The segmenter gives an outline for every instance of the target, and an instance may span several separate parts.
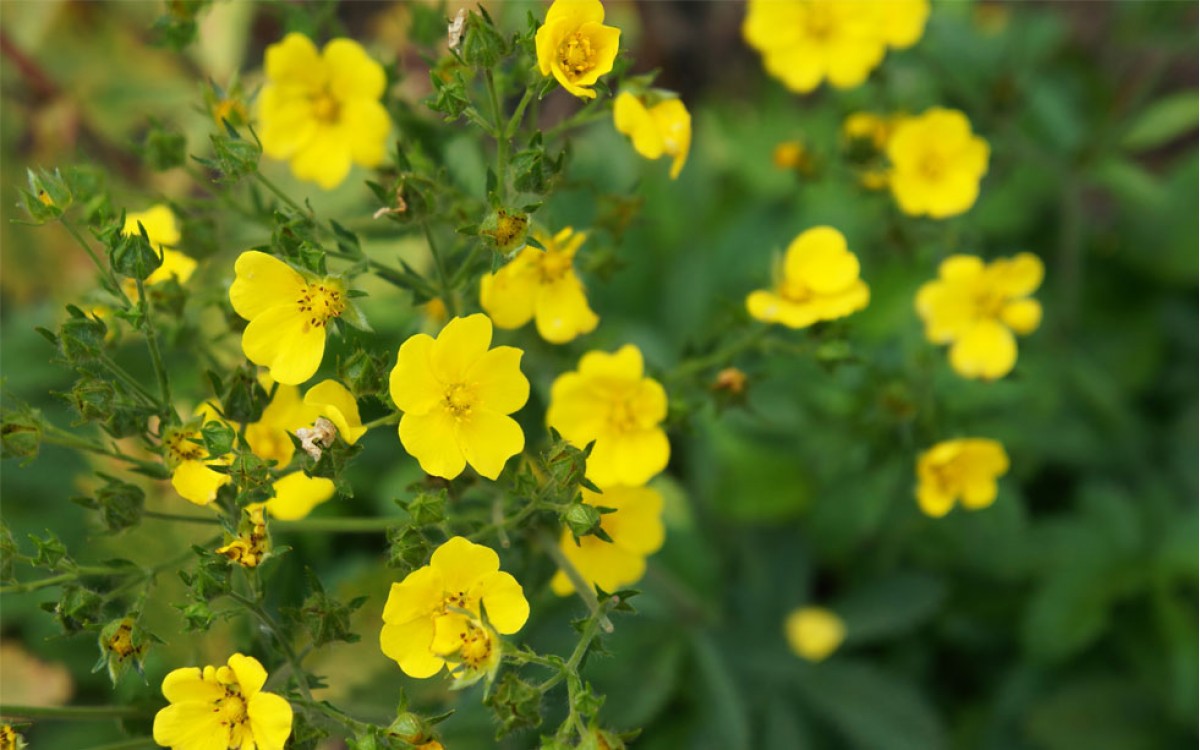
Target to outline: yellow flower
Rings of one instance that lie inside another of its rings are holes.
[[[353,445],[367,430],[362,424],[356,400],[349,390],[335,380],[327,379],[310,388],[305,394],[304,402],[307,406],[316,410],[318,415],[327,418],[337,427],[338,433],[346,443]]]
[[[655,160],[665,155],[673,158],[670,174],[671,179],[676,179],[687,159],[691,141],[691,116],[681,100],[675,97],[662,99],[648,107],[644,99],[623,91],[617,98],[614,107],[614,123],[617,130],[630,137],[636,151],[645,158]]]
[[[435,675],[445,663],[485,665],[499,649],[493,635],[478,629],[482,603],[491,628],[502,634],[515,634],[528,619],[529,606],[519,583],[509,574],[499,570],[499,557],[492,549],[456,536],[447,541],[433,553],[430,563],[409,574],[403,581],[392,585],[384,608],[380,643],[383,653],[397,662],[404,673],[417,679]]]
[[[246,426],[245,437],[252,452],[259,458],[276,461],[278,466],[285,467],[291,462],[295,448],[289,435],[294,434],[297,429],[311,425],[320,413],[318,409],[301,401],[300,390],[296,385],[275,385],[275,393],[270,402],[263,410],[260,420]],[[260,377],[260,381],[269,392],[271,387],[269,379]]]
[[[0,723],[0,750],[24,750],[27,746],[24,737],[13,729],[11,725],[7,723]]]
[[[218,548],[215,552],[247,568],[257,567],[270,553],[270,542],[267,534],[263,503],[254,503],[243,509],[243,516],[239,528],[239,534],[222,547]]]
[[[796,237],[789,246],[783,262],[782,275],[774,291],[758,290],[748,295],[746,303],[749,314],[762,322],[781,324],[793,328],[803,328],[818,322],[847,316],[866,307],[869,301],[869,288],[859,277],[860,267],[857,257],[848,250],[843,235],[833,227],[821,226],[807,230]]]
[[[998,441],[982,438],[968,438],[941,442],[920,455],[917,464],[918,483],[916,489],[916,498],[922,511],[932,517],[942,517],[950,511],[956,500],[960,499],[964,507],[973,510],[990,506],[997,496],[997,478],[1006,473],[1010,463],[1003,447]]]
[[[904,213],[916,216],[925,215],[939,219],[961,214],[973,206],[979,193],[979,183],[987,171],[990,151],[986,141],[973,134],[970,123],[964,114],[956,110],[933,108],[918,116],[907,118],[898,125],[888,142],[887,154],[892,166],[889,182],[893,195]]]
[[[560,546],[564,554],[586,581],[610,592],[637,582],[644,575],[646,558],[661,548],[664,538],[664,528],[662,520],[663,498],[652,488],[615,486],[604,489],[603,495],[582,489],[582,500],[589,505],[610,508],[616,512],[602,514],[600,527],[613,540],[609,543],[594,535],[580,537],[578,545],[569,530],[563,530]],[[560,596],[573,592],[573,586],[564,572],[558,571],[551,581],[552,590]]]
[[[524,450],[524,435],[518,423],[508,416],[525,405],[529,394],[529,382],[520,371],[521,349],[504,346],[489,349],[492,337],[492,323],[485,315],[476,314],[463,318],[453,318],[435,339],[423,333],[412,336],[401,345],[389,383],[392,400],[403,413],[398,429],[401,443],[428,474],[448,479],[456,478],[469,463],[480,475],[495,480],[510,457]]]
[[[742,31],[747,42],[762,54],[766,70],[798,94],[812,92],[825,78],[836,88],[850,88],[860,85],[883,58],[887,45],[880,28],[879,15],[867,4],[840,0],[750,0]]]
[[[592,451],[587,460],[587,477],[599,486],[627,485],[639,487],[664,469],[669,461],[670,449],[666,434],[660,426],[667,413],[667,396],[662,386],[655,380],[645,377],[642,354],[635,345],[626,345],[613,354],[597,351],[588,352],[581,358],[578,370],[562,374],[553,382],[546,422],[565,439],[580,448],[595,440]]]
[[[779,142],[772,151],[772,163],[776,168],[784,170],[792,170],[807,174],[813,172],[813,157],[802,141],[796,140]]]
[[[543,76],[553,75],[564,88],[575,96],[586,99],[594,98],[596,94],[590,87],[603,75],[611,71],[618,50],[620,29],[603,25],[605,13],[600,0],[555,0],[548,11],[544,23],[537,31],[535,41],[539,69]]]
[[[216,499],[218,489],[231,481],[230,476],[214,470],[212,466],[228,465],[228,458],[210,456],[204,446],[199,428],[207,421],[222,421],[213,408],[206,403],[197,408],[198,419],[183,426],[167,428],[163,433],[162,447],[167,465],[171,472],[171,482],[176,491],[187,500],[198,505],[206,505]]]
[[[334,188],[346,178],[352,163],[369,168],[379,165],[384,159],[391,123],[386,110],[379,101],[386,87],[386,73],[354,40],[339,38],[328,42],[320,53],[308,38],[298,33],[290,33],[280,42],[268,47],[265,57],[266,82],[259,96],[260,134],[264,152],[268,157],[290,161],[292,172],[297,179],[315,182],[325,190]]]
[[[337,486],[333,481],[324,477],[310,477],[301,470],[287,474],[273,483],[274,497],[266,502],[265,507],[272,517],[281,520],[296,520],[306,517],[316,505],[323,503],[333,497]]]
[[[149,286],[175,278],[180,285],[186,283],[196,268],[197,262],[187,255],[171,248],[179,243],[181,235],[176,217],[167,205],[157,204],[144,212],[127,212],[122,230],[123,234],[131,235],[139,232],[139,222],[145,230],[152,247],[162,253],[162,264],[144,280],[143,285]],[[133,299],[137,299],[137,284],[133,279],[125,279],[122,283],[126,295]]]
[[[887,45],[895,49],[904,49],[914,45],[921,39],[930,11],[930,0],[874,0],[872,4],[876,10],[878,28],[882,38]]]
[[[329,320],[341,316],[346,309],[345,291],[340,280],[330,277],[310,280],[283,261],[259,251],[248,251],[241,254],[235,264],[236,277],[228,293],[234,310],[249,323],[243,334],[242,345],[245,355],[254,363],[268,367],[272,378],[282,384],[295,385],[305,382],[314,375],[322,360],[326,341],[326,327]]]
[[[796,609],[789,614],[785,622],[785,634],[789,645],[793,652],[802,658],[814,662],[822,661],[832,654],[844,641],[846,630],[844,623],[840,617],[828,609],[810,606]]]
[[[935,344],[951,344],[950,364],[963,377],[991,380],[1006,376],[1015,366],[1018,348],[1013,334],[1028,335],[1039,326],[1042,315],[1041,305],[1029,296],[1040,286],[1044,273],[1043,263],[1036,255],[1021,253],[1010,259],[999,259],[986,265],[977,256],[953,255],[944,260],[939,267],[939,278],[924,284],[916,294],[915,307],[925,324],[926,339]]]
[[[845,140],[854,143],[867,143],[876,151],[881,151],[886,147],[892,131],[898,122],[896,118],[881,116],[870,112],[861,111],[852,113],[845,118],[842,125],[842,135]]]
[[[481,280],[480,304],[496,326],[505,329],[517,328],[535,319],[538,332],[548,342],[561,344],[594,330],[599,320],[588,304],[584,287],[573,267],[573,257],[586,239],[586,234],[567,227],[552,236],[535,228],[533,235],[545,250],[529,246],[520,251],[513,260],[493,274],[485,274]]]
[[[171,704],[158,712],[153,723],[153,738],[158,745],[178,750],[208,750],[244,748],[248,750],[282,750],[291,732],[293,712],[288,702],[278,695],[261,691],[268,674],[256,659],[239,653],[230,656],[227,665],[183,668],[174,670],[163,679],[162,693]]]

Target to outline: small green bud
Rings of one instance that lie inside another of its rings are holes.
[[[104,484],[97,492],[95,498],[73,498],[80,505],[100,511],[102,521],[109,532],[113,533],[139,525],[143,516],[145,497],[141,488],[104,474],[97,474],[104,480]]]
[[[15,409],[10,411],[5,409],[0,422],[0,459],[13,458],[33,459],[38,455],[42,434],[42,423],[39,415],[31,409]]]
[[[68,364],[77,365],[93,361],[99,357],[103,349],[107,327],[99,318],[90,317],[74,305],[67,307],[70,317],[62,324],[59,334],[58,341],[60,352]]]
[[[186,138],[182,132],[171,130],[157,122],[153,122],[142,144],[142,152],[145,163],[150,169],[157,171],[164,171],[181,166],[186,162]]]
[[[580,502],[570,506],[562,516],[562,520],[576,538],[592,534],[600,528],[601,514],[597,508],[591,505]]]
[[[446,491],[443,489],[434,493],[422,492],[410,501],[401,504],[408,513],[414,525],[419,526],[426,526],[441,523],[445,517]]]
[[[224,183],[232,183],[256,172],[262,152],[261,148],[257,143],[243,139],[239,136],[224,133],[210,135],[215,158],[200,160],[200,163],[216,172],[216,181]]]
[[[67,396],[71,405],[84,421],[106,421],[112,416],[114,403],[116,395],[115,389],[111,382],[90,376],[85,376],[78,381]]]
[[[410,525],[394,527],[388,531],[389,551],[389,567],[397,568],[404,574],[425,564],[432,552],[432,546],[420,533],[417,529]]]
[[[103,599],[98,593],[77,585],[69,585],[63,587],[60,599],[57,603],[45,603],[42,608],[51,611],[65,634],[72,634],[85,630],[93,629],[97,626],[103,610]]]
[[[542,692],[533,684],[523,681],[512,672],[506,672],[483,701],[493,712],[500,725],[497,731],[498,738],[523,728],[531,728],[539,726],[541,722],[541,706]]]
[[[424,719],[416,714],[409,712],[402,712],[396,718],[387,728],[387,735],[413,745],[423,744],[431,738],[430,729]]]
[[[339,378],[357,398],[382,393],[387,386],[388,361],[384,358],[376,356],[364,349],[358,349],[347,359],[339,363],[338,370]]]
[[[28,190],[21,190],[24,206],[31,219],[36,223],[41,224],[56,220],[71,206],[74,197],[58,169],[51,173],[44,170],[27,170]]]
[[[222,456],[232,451],[233,445],[236,438],[236,433],[229,425],[219,421],[210,421],[205,423],[201,429],[201,436],[208,455],[212,457]]]
[[[461,54],[464,61],[477,68],[487,70],[494,68],[506,53],[506,44],[504,39],[496,29],[490,17],[485,11],[478,13],[473,11],[468,13],[466,20],[466,28],[461,45]]]
[[[251,424],[260,420],[264,409],[268,402],[268,394],[259,382],[254,367],[244,365],[234,372],[223,385],[221,399],[221,411],[226,418],[236,423]]]
[[[496,251],[506,255],[510,255],[525,246],[529,222],[528,215],[522,212],[510,212],[502,208],[496,210],[489,214],[479,228],[479,233],[489,238],[491,243]]]
[[[112,267],[117,273],[130,278],[143,280],[150,276],[162,263],[160,252],[152,245],[144,227],[139,221],[138,231],[129,233],[117,233],[110,235],[109,257]]]
[[[134,666],[139,674],[143,673],[144,658],[153,637],[138,625],[134,617],[127,616],[120,619],[112,621],[101,630],[98,641],[100,652],[100,658],[93,671],[106,668],[114,687],[130,666]]]

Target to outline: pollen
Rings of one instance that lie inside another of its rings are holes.
[[[297,302],[301,313],[308,318],[309,324],[314,327],[324,327],[329,319],[338,317],[345,311],[345,303],[342,292],[338,288],[327,281],[323,283],[307,285]]]
[[[561,66],[568,75],[574,78],[582,75],[595,68],[595,53],[590,39],[581,32],[577,31],[568,36],[560,45],[558,51],[559,62]]]

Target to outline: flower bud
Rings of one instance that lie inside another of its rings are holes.
[[[525,245],[529,222],[528,215],[522,212],[510,212],[501,208],[489,214],[480,227],[480,234],[489,238],[496,251],[506,255],[510,255]]]
[[[101,655],[94,672],[106,667],[114,686],[132,664],[141,675],[145,655],[149,645],[150,636],[138,625],[134,617],[127,616],[118,620],[111,621],[101,632],[98,641]]]
[[[585,503],[575,503],[563,515],[562,519],[575,537],[581,537],[594,533],[600,526],[601,514],[597,508]]]
[[[31,459],[37,456],[39,449],[42,433],[41,421],[37,414],[31,410],[27,411],[5,410],[0,425],[0,458],[20,458]]]
[[[399,714],[387,729],[388,735],[412,745],[420,745],[429,740],[429,727],[422,717],[410,712],[404,712]]]

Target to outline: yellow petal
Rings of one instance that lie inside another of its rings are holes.
[[[848,251],[844,237],[838,230],[827,226],[820,226],[805,231],[794,240],[789,247],[785,260],[785,273],[788,278],[802,281],[804,285],[819,294],[830,294],[843,290],[857,280],[860,268],[856,256]]]
[[[643,376],[644,364],[641,352],[635,345],[627,344],[613,353],[590,351],[581,358],[578,371],[582,376],[606,381],[637,380]]]
[[[656,159],[663,155],[665,146],[663,138],[650,113],[640,100],[635,96],[623,91],[617,98],[614,107],[614,125],[618,131],[630,137],[636,151],[646,159]]]
[[[569,533],[564,532],[560,545],[561,550],[588,584],[595,584],[610,592],[639,581],[645,570],[645,558],[624,548],[592,536],[582,537],[577,545]],[[553,590],[560,595],[570,594],[574,588],[568,581],[565,590],[561,583]]]
[[[351,170],[351,144],[338,129],[326,126],[318,126],[311,138],[292,158],[290,164],[292,172],[297,179],[314,182],[326,190],[331,190],[342,183]]]
[[[599,23],[604,20],[605,12],[601,0],[555,0],[548,11],[544,23],[548,25],[556,22],[563,21],[577,27],[585,23]]]
[[[548,342],[558,344],[565,343],[580,335],[593,331],[600,320],[589,307],[583,287],[577,276],[571,272],[554,282],[540,286],[536,299],[536,321],[538,333]]]
[[[273,483],[274,497],[267,502],[266,507],[272,516],[280,520],[296,520],[306,517],[315,506],[329,500],[335,494],[336,486],[332,480],[322,477],[309,477],[300,470],[288,474]]]
[[[523,431],[517,422],[511,418],[483,408],[475,408],[469,418],[457,423],[458,442],[466,461],[482,476],[494,480],[498,477],[508,459],[522,451],[525,444]]]
[[[480,304],[497,327],[505,329],[514,329],[526,324],[533,316],[539,286],[536,269],[531,266],[532,259],[542,251],[527,246],[513,260],[493,274],[485,274],[481,279]]]
[[[200,461],[194,460],[185,460],[173,472],[171,480],[173,486],[180,495],[192,503],[199,505],[205,505],[215,500],[218,489],[230,481],[230,476],[215,471]]]
[[[828,658],[844,641],[846,629],[842,619],[829,610],[819,607],[804,607],[789,614],[785,622],[785,634],[789,645],[795,654],[810,661],[818,662]]]
[[[169,249],[163,249],[163,256],[161,265],[145,279],[145,284],[150,285],[157,284],[175,278],[179,284],[185,284],[196,268],[198,262],[181,252]]]
[[[493,333],[491,321],[485,314],[474,314],[466,317],[457,317],[448,322],[438,336],[431,354],[434,375],[442,382],[447,384],[465,382],[468,373],[489,348]]]
[[[257,251],[248,251],[241,254],[235,263],[235,279],[230,289],[230,301],[235,311],[244,319],[251,320],[271,308],[284,304],[296,304],[308,286],[303,277],[291,267],[276,257]]]
[[[1017,347],[1012,333],[1004,326],[993,320],[980,320],[961,337],[950,348],[950,362],[955,371],[964,377],[991,380],[1005,376],[1011,371],[1015,364],[1017,356]]]
[[[321,414],[333,422],[343,440],[352,445],[367,431],[362,425],[356,399],[339,381],[328,379],[322,381],[308,390],[304,398],[304,403],[310,406],[320,408]]]
[[[401,443],[407,452],[417,459],[423,471],[431,475],[451,480],[461,474],[466,464],[466,460],[457,440],[455,420],[443,410],[435,409],[426,414],[405,413],[400,422],[398,429]]]
[[[433,370],[432,353],[435,342],[433,338],[425,334],[416,334],[405,341],[398,350],[397,363],[390,373],[389,390],[392,400],[399,409],[409,414],[420,415],[428,413],[445,395],[445,385],[434,376]]]
[[[177,750],[228,750],[230,730],[221,724],[221,715],[213,710],[211,703],[190,701],[168,705],[156,714],[153,725],[153,738],[159,745]]]
[[[1023,297],[1031,294],[1039,288],[1044,278],[1044,265],[1038,256],[1026,252],[1009,259],[1001,259],[992,263],[989,270],[992,281],[998,290],[1011,297]]]
[[[748,295],[746,301],[747,312],[755,319],[767,323],[774,323],[779,321],[781,309],[785,301],[777,295],[765,290],[756,290]]]
[[[324,353],[326,334],[324,326],[314,326],[293,302],[270,308],[255,317],[243,332],[242,345],[246,357],[255,363],[267,367],[272,378],[282,384],[297,385],[306,381],[314,375],[319,367]]]
[[[283,40],[268,47],[266,51],[264,68],[267,78],[274,81],[298,84],[306,84],[315,77],[320,76],[323,71],[318,53],[311,40],[302,34],[293,32],[288,34]]]
[[[147,237],[155,249],[162,250],[166,248],[175,246],[179,243],[181,235],[177,219],[173,212],[167,205],[157,204],[143,212],[127,212],[122,230],[122,234],[131,235],[139,233],[139,222],[146,231]]]
[[[420,679],[431,677],[441,670],[445,662],[430,650],[434,635],[434,625],[432,619],[424,618],[397,625],[385,624],[380,631],[380,646],[384,654],[395,661],[406,675]]]
[[[243,697],[249,697],[259,692],[266,681],[267,674],[261,663],[253,657],[246,656],[239,653],[228,658],[228,665],[233,671],[241,688]]]
[[[488,351],[476,361],[467,373],[466,380],[474,385],[476,397],[480,408],[499,414],[510,414],[522,408],[528,400],[530,383],[520,370],[520,364],[523,354],[522,350],[513,347],[501,346]]]
[[[257,693],[247,701],[247,714],[250,721],[250,727],[258,750],[283,750],[292,729],[293,711],[288,701],[278,695],[270,693]]]
[[[599,436],[587,463],[587,477],[599,486],[622,485],[642,485],[665,468],[669,460],[669,442],[661,430],[656,429],[622,434],[606,434]]]
[[[289,88],[268,83],[259,94],[258,104],[262,145],[265,155],[274,159],[289,159],[311,140],[318,127],[318,121],[314,118],[307,88],[297,90],[293,87]]]
[[[386,110],[380,102],[372,100],[356,99],[341,103],[341,129],[348,142],[352,161],[358,165],[370,168],[376,167],[386,159],[391,122]]]
[[[442,577],[444,589],[450,592],[467,592],[479,584],[486,575],[498,571],[500,567],[499,557],[495,551],[484,545],[474,543],[461,536],[454,536],[435,550],[430,561],[430,567],[438,572]]]
[[[512,634],[520,630],[527,621],[530,609],[522,588],[513,576],[503,571],[497,571],[483,575],[481,584],[483,605],[486,609],[489,623],[500,634]]]
[[[382,66],[368,55],[361,45],[349,38],[338,38],[327,43],[320,55],[328,73],[330,90],[343,100],[359,99],[376,100],[385,92],[386,76]]]
[[[197,667],[188,667],[173,670],[167,674],[162,683],[162,693],[169,703],[177,703],[193,701],[204,702],[209,702],[221,697],[224,693],[223,688],[215,682],[203,680],[203,671]]]
[[[1001,311],[1001,321],[1019,335],[1025,335],[1033,332],[1039,327],[1042,317],[1042,307],[1038,301],[1026,298],[1016,300],[1007,304]]]
[[[934,518],[939,518],[944,516],[952,509],[955,499],[954,495],[944,492],[936,482],[922,482],[917,486],[916,496],[920,509],[927,515]]]
[[[638,555],[645,556],[652,554],[662,547],[664,539],[664,528],[662,520],[663,498],[659,492],[649,487],[635,487],[619,485],[605,488],[603,493],[594,493],[586,489],[582,490],[583,501],[591,505],[615,508],[615,512],[602,515],[601,526],[613,540],[613,544]]]
[[[445,586],[441,572],[427,565],[412,572],[401,582],[392,584],[385,605],[382,618],[385,622],[392,624],[402,624],[415,619],[430,618],[442,608]]]
[[[591,387],[589,379],[577,372],[569,372],[561,375],[552,383],[550,405],[547,411],[547,424],[561,434],[564,438],[578,446],[582,446],[600,433],[607,423],[608,403],[598,396]]]

